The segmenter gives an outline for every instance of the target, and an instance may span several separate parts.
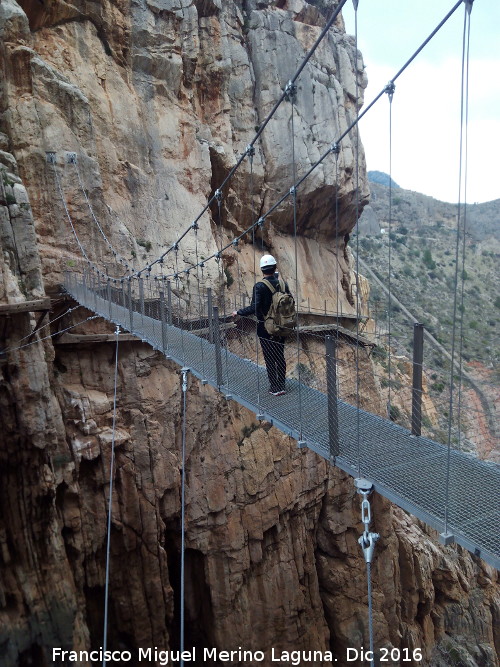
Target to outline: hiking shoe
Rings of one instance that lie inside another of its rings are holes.
[[[283,390],[271,391],[270,389],[269,393],[274,396],[280,396],[285,394],[286,392]]]

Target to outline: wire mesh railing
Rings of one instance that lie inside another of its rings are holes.
[[[373,341],[359,340],[355,331],[340,334],[342,327],[335,322],[319,333],[306,326],[286,342],[259,339],[255,319],[242,317],[235,322],[230,315],[234,301],[228,303],[209,288],[194,283],[192,294],[175,283],[161,280],[124,279],[119,286],[101,282],[98,275],[86,270],[82,276],[72,273],[66,275],[66,290],[80,303],[107,319],[120,325],[221,391],[225,396],[236,400],[351,474],[372,479],[377,489],[386,496],[439,530],[443,530],[445,507],[448,511],[447,532],[452,532],[459,543],[498,566],[500,553],[499,532],[492,531],[492,521],[481,523],[484,507],[498,507],[500,496],[500,466],[471,455],[473,438],[462,434],[471,433],[478,422],[478,406],[473,404],[469,411],[465,399],[452,416],[451,437],[444,438],[448,389],[433,379],[433,370],[406,357],[394,356],[390,377],[387,368],[387,352]],[[420,405],[420,435],[414,435],[415,402]],[[416,368],[422,369],[422,387],[416,387],[413,376]],[[359,378],[353,373],[357,354]]]

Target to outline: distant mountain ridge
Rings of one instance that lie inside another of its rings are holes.
[[[423,225],[434,226],[445,226],[449,229],[456,229],[457,215],[457,204],[444,202],[423,194],[401,188],[393,182],[393,187],[397,188],[397,192],[392,192],[391,222],[396,230],[399,224],[415,230]],[[499,252],[500,248],[500,198],[491,202],[468,204],[461,210],[462,220],[465,213],[466,236],[477,241],[493,240],[495,246],[489,249]],[[373,180],[369,174],[380,174],[388,179],[391,178],[382,172],[368,172],[369,176],[371,196],[369,205],[366,206],[360,219],[359,231],[361,235],[380,233],[380,228],[388,226],[389,200],[389,186]]]
[[[390,243],[392,287],[394,293],[435,336],[440,342],[449,348],[453,318],[457,236],[458,206],[415,192],[400,188],[392,193],[391,219],[389,220],[389,187],[370,182],[371,199],[361,215],[358,227],[360,257],[374,270],[382,281],[386,281]],[[466,226],[465,243],[460,238],[458,281],[463,284],[464,341],[463,356],[468,361],[478,361],[493,369],[498,368],[500,361],[499,329],[500,321],[500,297],[498,293],[500,258],[500,200],[462,207],[460,219]],[[373,285],[372,298],[376,300],[381,297]],[[462,270],[463,253],[466,261]]]
[[[368,171],[367,174],[369,182],[389,187],[391,184],[393,188],[400,188],[400,186],[387,174],[383,172],[374,170],[376,171]]]

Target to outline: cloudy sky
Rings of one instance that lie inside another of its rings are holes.
[[[392,107],[392,177],[401,187],[423,193],[444,201],[457,202],[459,189],[460,95],[462,47],[465,2],[455,13],[397,81]],[[489,201],[500,197],[500,0],[474,0],[471,16],[469,86],[469,117],[467,179],[467,199],[468,203]],[[374,98],[453,7],[456,0],[359,0],[358,15],[358,45],[363,55],[369,82],[365,95],[365,105]],[[369,170],[389,171],[389,102],[385,94],[360,122],[361,139],[364,145]],[[354,35],[354,9],[350,0],[343,11],[347,32]]]

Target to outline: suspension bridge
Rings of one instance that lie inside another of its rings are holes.
[[[138,270],[117,252],[96,216],[80,174],[77,153],[66,153],[66,163],[75,169],[81,192],[105,246],[125,272],[119,279],[95,264],[80,240],[64,194],[55,152],[47,152],[47,162],[52,165],[55,184],[85,268],[66,274],[66,290],[79,303],[145,341],[200,379],[282,430],[356,478],[368,478],[378,492],[438,530],[444,543],[456,542],[496,567],[500,567],[500,522],[498,514],[500,495],[500,467],[451,446],[451,418],[457,354],[453,349],[449,413],[450,425],[447,444],[421,435],[422,358],[414,359],[412,430],[395,423],[390,418],[383,418],[360,408],[359,351],[363,344],[361,306],[357,300],[354,315],[355,328],[350,335],[354,342],[357,398],[354,405],[340,399],[338,389],[336,344],[342,331],[340,323],[343,313],[333,313],[336,325],[316,325],[320,346],[314,351],[314,359],[302,349],[300,339],[308,330],[303,326],[296,331],[295,376],[287,380],[287,394],[278,398],[267,393],[266,367],[259,361],[259,346],[253,323],[238,328],[236,335],[228,322],[227,311],[245,304],[241,284],[232,305],[224,291],[224,261],[227,251],[237,256],[241,245],[250,243],[256,256],[257,236],[276,210],[289,200],[293,206],[294,235],[297,240],[297,191],[314,170],[332,155],[337,172],[341,141],[358,126],[359,119],[385,94],[389,98],[391,112],[396,80],[461,4],[465,4],[464,23],[468,30],[472,3],[459,1],[387,85],[300,179],[295,168],[294,110],[297,91],[296,83],[314,52],[332,26],[345,3],[341,1],[265,120],[258,126],[256,134],[197,217],[161,255]],[[280,104],[290,104],[293,184],[276,202],[244,231],[224,244],[222,229],[223,199],[233,176],[246,160],[253,169],[254,147]],[[218,248],[210,257],[200,259],[198,252],[198,227],[206,214],[217,217]],[[180,249],[188,233],[195,236],[196,257],[186,267],[179,267]],[[203,287],[204,272],[209,262],[216,262],[221,275],[218,291]],[[458,211],[457,244],[466,227]],[[389,349],[389,383],[391,387],[391,353]],[[360,292],[356,267],[356,300]],[[462,106],[467,94],[462,81]],[[163,273],[170,258],[172,271]],[[389,264],[389,315],[391,281]]]
[[[216,388],[228,399],[234,400],[297,440],[301,447],[306,446],[354,477],[369,479],[378,492],[440,532],[447,543],[453,540],[496,567],[500,567],[500,526],[497,521],[500,496],[500,466],[459,451],[449,451],[447,447],[426,437],[412,435],[411,431],[341,400],[329,393],[327,388],[335,385],[335,352],[325,350],[321,365],[325,370],[323,392],[297,379],[287,379],[286,395],[277,397],[268,393],[268,381],[265,367],[259,363],[259,349],[256,336],[252,331],[243,335],[247,346],[243,357],[230,351],[231,343],[222,339],[221,320],[216,306],[209,312],[210,297],[201,299],[202,309],[197,318],[185,324],[174,312],[167,281],[152,281],[147,302],[140,294],[134,295],[127,280],[120,289],[111,289],[110,283],[100,286],[95,275],[87,273],[82,276],[68,273],[66,285],[67,292],[82,305],[140,338],[201,380]]]
[[[256,252],[258,236],[273,214],[287,203],[292,205],[295,246],[295,285],[298,290],[297,263],[297,193],[302,184],[326,159],[334,159],[337,179],[342,140],[357,128],[359,120],[383,95],[388,95],[391,111],[396,80],[462,3],[464,7],[464,34],[469,28],[472,0],[460,0],[380,93],[332,143],[299,179],[295,165],[294,110],[297,92],[296,83],[316,49],[335,22],[346,0],[340,2],[273,108],[235,164],[209,198],[202,211],[161,255],[138,269],[118,253],[97,217],[79,172],[77,153],[66,153],[66,165],[73,165],[83,197],[106,250],[123,273],[115,276],[96,261],[82,242],[65,195],[54,150],[47,152],[47,162],[52,168],[55,184],[83,266],[65,274],[65,290],[77,303],[116,326],[117,355],[121,328],[147,343],[188,372],[255,414],[258,420],[266,420],[357,480],[364,479],[376,491],[438,531],[442,544],[459,544],[494,567],[500,568],[500,466],[451,446],[457,389],[456,370],[458,351],[453,335],[450,372],[449,429],[446,443],[422,434],[422,360],[418,345],[418,329],[414,349],[412,405],[412,428],[406,428],[392,420],[389,389],[389,409],[386,419],[360,406],[361,363],[369,357],[370,339],[364,337],[358,266],[355,272],[355,305],[350,313],[328,312],[325,302],[324,321],[316,326],[300,326],[285,347],[289,371],[283,396],[269,394],[268,379],[254,320],[243,317],[235,327],[228,313],[244,305],[245,293],[241,287],[229,298],[224,289],[224,262],[227,255],[236,256],[244,243]],[[222,212],[232,176],[246,162],[252,175],[255,146],[279,106],[290,104],[293,181],[290,188],[240,234],[224,240]],[[338,354],[341,337],[348,341],[353,354],[355,375],[355,400],[347,401],[340,397],[338,371],[343,361]],[[212,217],[218,231],[217,250],[207,258],[198,257],[198,230],[206,217]],[[194,235],[195,260],[179,267],[182,243],[189,234]],[[221,277],[217,284],[207,288],[204,273],[209,262],[214,262]],[[457,224],[457,277],[459,272],[458,249],[466,229],[459,204]],[[466,83],[462,74],[462,108],[466,102]],[[303,336],[313,336],[313,342],[305,349]],[[354,327],[342,327],[346,317],[354,321]],[[391,353],[389,344],[389,388],[391,384]],[[116,380],[115,376],[114,424],[116,413]],[[110,485],[110,511],[113,474],[111,470]],[[338,211],[336,207],[334,224],[338,227]],[[110,531],[108,526],[108,569]],[[459,286],[456,280],[455,301]]]

